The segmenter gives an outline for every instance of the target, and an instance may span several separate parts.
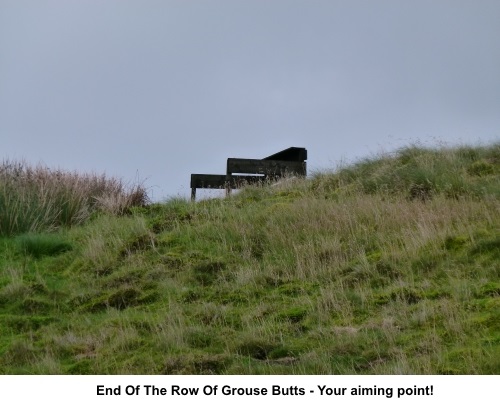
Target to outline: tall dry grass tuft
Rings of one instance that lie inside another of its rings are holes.
[[[0,165],[0,235],[11,235],[26,232],[38,232],[44,230],[53,230],[58,228],[82,223],[88,219],[92,213],[100,210],[114,214],[122,214],[132,207],[146,204],[148,200],[146,189],[141,185],[127,186],[120,179],[94,174],[83,174],[51,169],[41,165],[33,166],[23,161],[14,161],[4,160]]]

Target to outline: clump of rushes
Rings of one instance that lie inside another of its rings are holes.
[[[96,211],[103,211],[115,214],[122,214],[128,211],[131,207],[145,205],[148,201],[146,190],[142,185],[128,186],[118,179],[95,174],[83,174],[51,169],[41,165],[32,166],[24,162],[11,161],[5,160],[0,165],[0,235],[5,236],[28,232],[52,231],[61,227],[82,224]]]

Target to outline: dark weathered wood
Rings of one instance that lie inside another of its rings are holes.
[[[238,173],[244,173],[261,174],[273,176],[277,175],[281,176],[285,174],[292,174],[305,175],[306,171],[305,162],[290,161],[268,160],[249,159],[229,158],[227,161],[227,174]]]
[[[194,202],[197,188],[226,189],[226,194],[230,194],[233,188],[239,188],[248,184],[254,184],[269,179],[277,179],[287,174],[292,175],[306,176],[307,170],[305,159],[307,161],[307,150],[304,148],[291,147],[269,156],[263,159],[250,159],[230,158],[227,160],[226,175],[202,174],[191,174],[191,197]]]
[[[307,151],[305,148],[291,147],[281,151],[265,158],[262,160],[271,160],[292,161],[303,161],[307,160]]]
[[[265,176],[258,176],[232,175],[229,180],[226,175],[202,174],[191,174],[191,188],[205,188],[224,189],[229,185],[233,188],[237,188],[247,184],[254,184],[265,179]]]
[[[226,175],[202,174],[191,174],[191,188],[224,188],[226,181]]]

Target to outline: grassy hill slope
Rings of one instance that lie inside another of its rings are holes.
[[[500,374],[500,144],[490,146],[447,149],[406,148],[394,154],[370,159],[330,173],[319,173],[306,180],[291,178],[279,184],[247,188],[229,198],[190,202],[178,199],[112,212],[95,211],[78,225],[25,233],[7,232],[0,242],[0,372],[7,374],[175,374],[179,373],[276,374]]]

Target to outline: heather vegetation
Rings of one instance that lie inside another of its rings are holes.
[[[0,255],[0,372],[8,374],[500,374],[500,143],[491,146],[432,149],[412,147],[302,179],[291,178],[276,184],[248,187],[230,197],[192,202],[174,198],[163,203],[147,204],[144,196],[115,210],[102,202],[111,195],[133,196],[135,192],[85,194],[86,206],[70,222],[60,213],[45,223],[40,212],[44,187],[35,188],[36,182],[14,179],[5,164],[0,179],[1,228]],[[67,199],[60,197],[45,203],[57,213],[66,212]],[[18,226],[22,218],[36,218],[28,225]],[[68,188],[64,192],[71,194],[85,187]],[[76,174],[66,180],[83,181]]]

